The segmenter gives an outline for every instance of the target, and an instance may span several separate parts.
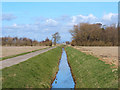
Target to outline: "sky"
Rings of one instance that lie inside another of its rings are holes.
[[[61,41],[59,42],[70,41],[72,40],[72,37],[70,33],[69,34],[69,30],[73,29],[73,26],[80,23],[91,23],[91,24],[99,22],[105,25],[117,24],[118,20],[118,3],[116,2],[2,2],[2,36],[21,37],[26,37],[40,41],[44,40],[48,37],[50,39],[52,39],[52,34],[56,33],[54,32],[59,32],[61,37]]]

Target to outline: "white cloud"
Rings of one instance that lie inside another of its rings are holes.
[[[108,13],[110,14],[106,14],[103,16],[103,20],[109,20],[109,21],[113,18],[119,15],[114,13]]]
[[[9,26],[6,26],[2,27],[3,33],[3,35],[17,35],[21,36],[25,35],[26,36],[24,37],[29,36],[33,37],[37,35],[41,41],[42,39],[43,41],[43,36],[44,38],[44,39],[48,36],[50,36],[54,33],[56,32],[60,32],[61,36],[63,36],[62,39],[64,39],[69,38],[71,37],[69,31],[69,30],[73,28],[73,25],[81,23],[93,23],[100,22],[106,25],[112,24],[113,23],[117,23],[118,17],[117,19],[118,15],[113,13],[108,13],[110,14],[106,14],[101,18],[97,17],[92,14],[86,15],[88,16],[81,15],[69,16],[63,16],[56,18],[44,18],[40,17],[38,20],[37,18],[33,24],[19,24],[15,23]],[[65,33],[68,36],[65,38]]]
[[[13,24],[13,27],[17,27],[17,24]]]
[[[45,21],[45,25],[51,26],[55,26],[58,25],[58,22],[52,19],[48,19]]]
[[[67,26],[71,26],[81,23],[94,23],[99,19],[92,14],[87,15],[89,16],[79,15],[73,16],[71,17],[71,21],[67,23]]]
[[[117,24],[118,20],[118,14],[114,13],[107,13],[109,14],[105,14],[102,18],[102,21],[103,23],[108,25],[113,24]]]
[[[98,19],[94,16],[95,15],[90,14],[87,16],[80,15],[74,16],[72,18],[72,22],[74,23],[87,22],[92,23]]]

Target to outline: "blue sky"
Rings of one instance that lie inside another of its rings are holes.
[[[50,36],[56,32],[59,32],[61,36],[61,41],[64,41],[71,40],[71,36],[69,32],[69,30],[73,28],[73,25],[80,23],[86,22],[93,23],[100,22],[106,25],[115,24],[117,23],[118,11],[118,3],[116,2],[5,2],[3,3],[2,4],[2,25],[3,23],[2,32],[2,36],[7,36],[16,37],[14,36],[23,37],[27,37],[33,39],[39,40],[39,41],[43,40],[47,37],[51,39],[52,37]]]

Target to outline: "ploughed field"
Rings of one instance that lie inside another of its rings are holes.
[[[47,48],[49,46],[2,46],[2,55],[0,55],[0,57],[6,57],[15,55],[28,52],[40,49]]]
[[[116,64],[114,65],[118,66],[118,47],[116,46],[76,46],[73,48],[80,50],[82,52],[87,53],[85,54],[90,54],[97,57],[102,60],[106,62],[108,64]]]

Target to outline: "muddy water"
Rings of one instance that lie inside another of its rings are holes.
[[[54,90],[54,88],[74,88],[75,84],[71,73],[70,68],[67,61],[67,56],[65,51],[63,47],[62,49],[63,53],[62,51],[62,55],[59,65],[59,70],[56,76],[56,78],[52,84],[52,89]]]

